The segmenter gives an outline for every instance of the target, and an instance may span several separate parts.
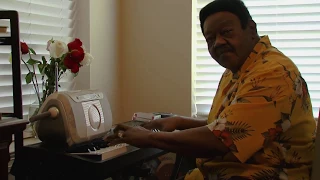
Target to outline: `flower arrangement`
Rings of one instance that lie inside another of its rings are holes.
[[[75,77],[78,73],[80,68],[83,66],[89,65],[93,59],[92,55],[84,50],[82,43],[80,39],[76,38],[75,40],[67,44],[61,41],[52,39],[47,42],[47,51],[49,51],[50,57],[49,62],[44,55],[41,61],[35,59],[31,56],[36,55],[36,52],[24,42],[21,42],[21,53],[28,56],[28,60],[23,59],[23,55],[21,59],[26,66],[29,71],[25,78],[27,84],[30,84],[32,82],[38,102],[40,107],[49,95],[56,91],[58,86],[61,87],[58,83],[61,79],[63,74],[65,74],[67,70],[71,72]],[[40,91],[36,70],[37,69],[41,75],[42,83],[42,88]]]

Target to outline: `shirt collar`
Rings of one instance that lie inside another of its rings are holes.
[[[233,74],[233,78],[239,77],[239,73],[240,74],[246,71],[246,70],[256,59],[258,55],[259,54],[265,50],[267,49],[267,47],[271,46],[271,43],[269,38],[266,34],[265,36],[261,36],[259,41],[254,47],[252,51],[244,63],[241,68],[237,73]]]

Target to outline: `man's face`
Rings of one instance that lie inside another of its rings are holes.
[[[219,12],[210,16],[205,20],[203,29],[204,31],[204,36],[207,42],[209,52],[214,59],[222,66],[235,72],[239,70],[244,62],[247,58],[252,50],[253,37],[253,31],[254,29],[249,27],[249,25],[244,29],[242,29],[241,24],[239,18],[235,15],[231,13],[227,12]]]

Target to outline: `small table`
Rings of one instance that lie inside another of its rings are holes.
[[[124,155],[116,157],[112,159],[103,161],[96,161],[79,156],[65,153],[63,149],[55,148],[52,147],[48,148],[42,143],[41,143],[31,145],[22,147],[20,156],[16,158],[12,167],[11,172],[17,180],[24,179],[96,179],[106,179],[122,172],[126,172],[135,165],[162,155],[169,153],[166,151],[153,148],[148,148],[140,149]]]
[[[21,149],[23,146],[23,131],[26,127],[26,124],[30,122],[27,120],[18,119],[10,118],[11,119],[6,119],[0,120],[0,179],[3,180],[7,180],[8,178],[8,163],[10,159],[9,148],[9,146],[12,142],[12,136],[14,133],[15,153],[15,157],[19,157],[19,153]]]

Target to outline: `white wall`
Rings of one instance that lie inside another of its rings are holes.
[[[90,27],[90,2],[86,0],[77,0],[75,4],[76,6],[76,10],[75,17],[77,17],[75,20],[75,37],[76,37],[80,38],[83,43],[84,48],[85,47],[86,51],[90,52],[90,32],[91,34]],[[75,89],[90,89],[90,72],[91,68],[88,66],[84,67],[81,67],[81,68],[77,77],[76,78],[76,84]]]
[[[119,65],[119,58],[117,57],[118,35],[118,0],[77,0],[78,11],[77,15],[76,36],[82,39],[87,50],[94,56],[94,60],[90,66],[90,67],[81,68],[78,76],[76,80],[77,84],[76,89],[98,89],[104,92],[107,96],[112,109],[113,117],[115,121],[119,120],[120,108],[120,96],[119,83],[120,81],[118,73]]]
[[[121,44],[119,51],[120,53],[122,75],[121,80],[121,89],[123,114],[121,116],[123,120],[130,118],[135,111],[154,112],[154,111],[171,112],[187,116],[191,116],[191,30],[192,0],[121,0],[120,26]]]
[[[166,112],[171,112],[187,116],[191,116],[191,10],[192,0],[89,0],[77,0],[82,13],[89,8],[90,11],[79,16],[79,21],[77,33],[78,37],[83,37],[88,36],[88,39],[84,38],[90,45],[85,44],[89,49],[95,60],[89,69],[82,69],[77,79],[77,88],[80,89],[88,88],[89,83],[91,89],[98,88],[104,91],[108,96],[112,109],[114,119],[115,123],[129,120],[134,112],[140,111],[149,112],[159,111]],[[87,18],[87,21],[80,21]]]
[[[91,51],[97,61],[91,65],[90,86],[91,89],[99,89],[103,91],[108,97],[111,107],[113,115],[114,120],[119,120],[120,102],[120,93],[119,84],[120,80],[119,71],[119,59],[117,55],[118,39],[117,40],[118,34],[118,0],[90,0],[90,9],[91,13],[90,20],[90,41]]]

